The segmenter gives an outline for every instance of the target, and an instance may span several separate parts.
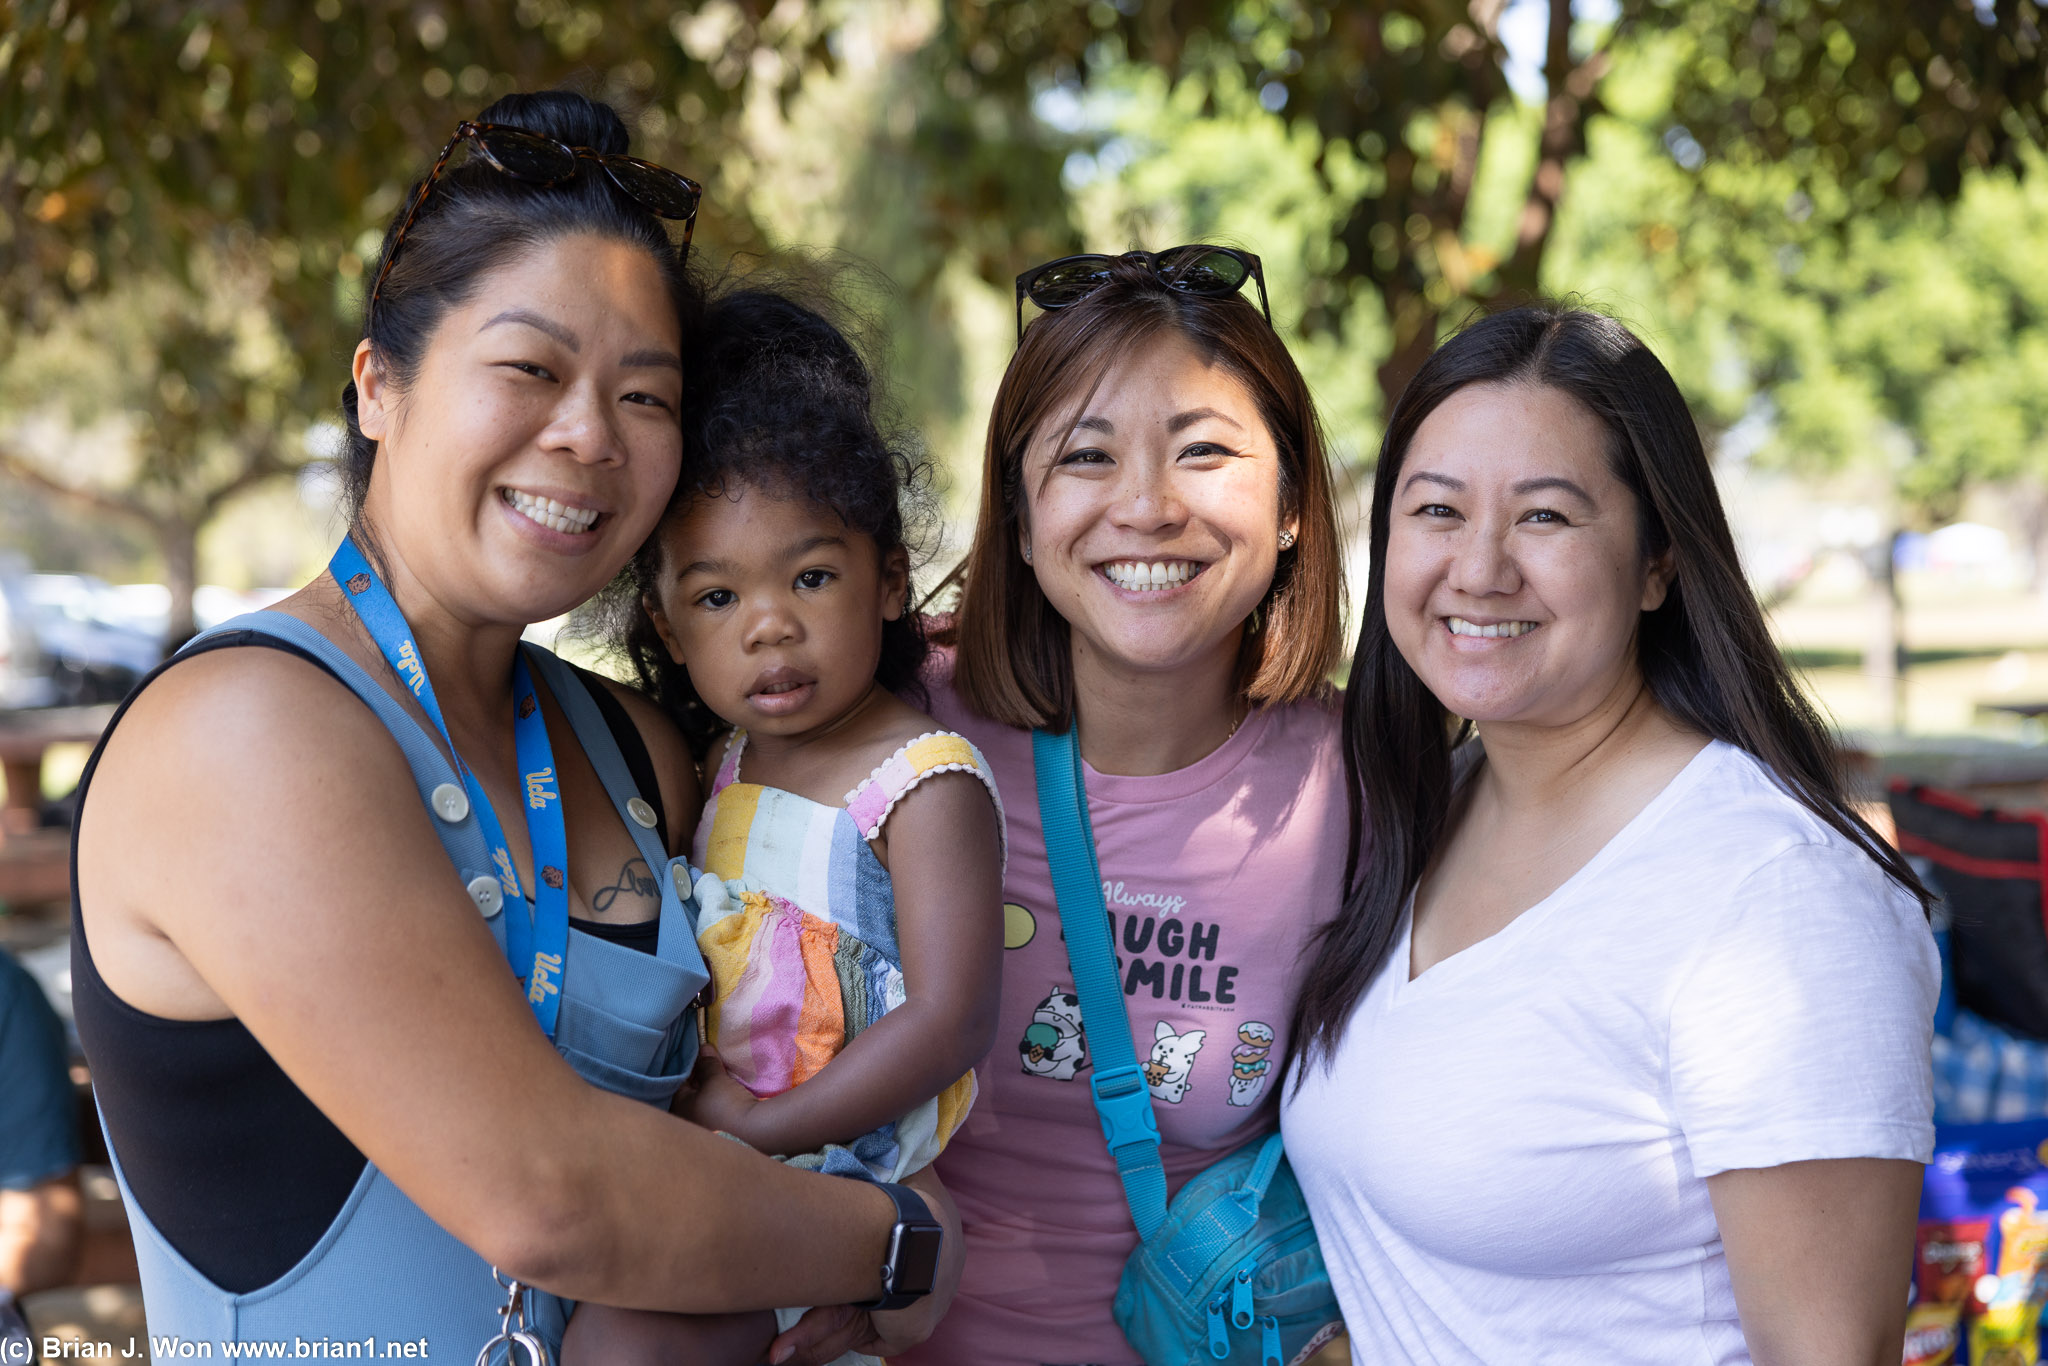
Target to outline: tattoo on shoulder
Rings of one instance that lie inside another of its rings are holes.
[[[649,866],[643,859],[636,857],[626,863],[613,883],[596,891],[591,902],[592,911],[601,915],[610,910],[618,897],[624,895],[658,899],[658,883]]]

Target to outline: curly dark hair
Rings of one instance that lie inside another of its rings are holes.
[[[712,299],[686,343],[682,470],[668,516],[702,498],[729,496],[743,488],[810,500],[834,513],[849,529],[870,537],[884,558],[901,548],[914,557],[932,514],[931,466],[915,436],[884,425],[875,373],[843,329],[821,310],[772,289],[750,286]],[[729,726],[702,701],[683,666],[671,659],[645,605],[656,597],[664,541],[659,527],[601,599],[583,633],[597,637],[623,657],[633,682],[674,718],[699,758]],[[919,676],[930,648],[913,591],[898,619],[884,622],[876,682],[922,706],[928,700]]]

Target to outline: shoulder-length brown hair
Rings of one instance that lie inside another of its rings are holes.
[[[1275,576],[1240,647],[1238,691],[1254,703],[1293,702],[1322,691],[1341,650],[1343,576],[1332,485],[1321,427],[1306,383],[1276,332],[1242,294],[1210,298],[1173,289],[1139,261],[1118,261],[1108,282],[1077,304],[1036,318],[1026,330],[995,397],[985,448],[981,504],[958,613],[955,688],[976,713],[1011,726],[1064,729],[1074,721],[1075,701],[1067,623],[1049,603],[1019,551],[1024,453],[1050,417],[1084,399],[1114,362],[1162,336],[1178,336],[1245,386],[1274,439],[1280,464],[1282,510],[1297,521],[1297,543],[1280,554]]]

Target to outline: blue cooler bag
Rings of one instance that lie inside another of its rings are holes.
[[[1034,732],[1034,759],[1045,842],[1071,968],[1096,1065],[1089,1084],[1141,1243],[1125,1264],[1112,1311],[1116,1324],[1148,1366],[1294,1366],[1342,1329],[1340,1314],[1306,1204],[1275,1132],[1233,1151],[1188,1180],[1169,1206],[1149,1086],[1136,1058],[1113,950],[1087,811],[1076,736]]]

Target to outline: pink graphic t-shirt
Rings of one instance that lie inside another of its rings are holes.
[[[1170,774],[1136,777],[1085,771],[1090,813],[1136,1049],[1150,1079],[1170,1193],[1216,1158],[1274,1127],[1279,1070],[1308,938],[1339,908],[1348,825],[1337,706],[1327,701],[1256,710],[1212,755]],[[936,1165],[963,1214],[968,1254],[961,1290],[947,1318],[926,1345],[891,1360],[903,1366],[1143,1366],[1110,1318],[1122,1266],[1138,1240],[1087,1089],[1091,1059],[1052,890],[1037,803],[1030,734],[973,716],[950,688],[950,657],[933,668],[930,714],[980,747],[995,772],[1007,814],[1010,856],[1005,882],[1006,949],[999,1034],[977,1077],[980,1098]]]

